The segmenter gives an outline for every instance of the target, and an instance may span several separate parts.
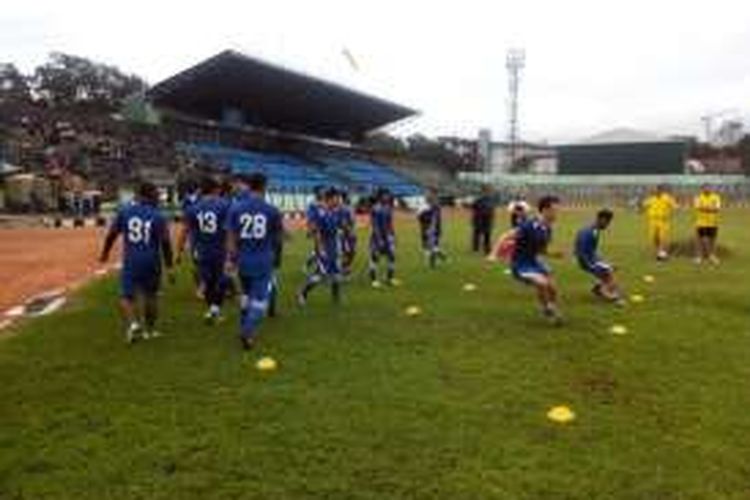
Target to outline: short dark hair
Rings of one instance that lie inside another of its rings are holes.
[[[605,220],[610,221],[612,220],[614,216],[614,212],[612,210],[608,209],[605,208],[598,211],[596,216],[598,221],[599,220]]]
[[[264,174],[260,173],[253,173],[248,176],[246,182],[251,190],[257,192],[265,190],[267,185],[267,178]]]
[[[139,183],[137,190],[137,194],[140,199],[153,203],[158,202],[159,195],[157,186],[153,183],[148,181],[143,181]]]
[[[339,194],[337,189],[334,187],[330,187],[324,191],[323,196],[324,199],[329,199],[334,198]]]
[[[556,196],[552,195],[546,195],[539,199],[537,206],[539,213],[546,209],[552,206],[560,203],[560,199]]]
[[[220,188],[220,185],[216,179],[211,176],[205,176],[201,181],[201,190],[202,194],[210,194],[216,191]]]

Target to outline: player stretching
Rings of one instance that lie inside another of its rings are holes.
[[[539,256],[546,253],[552,236],[552,227],[556,221],[559,198],[552,196],[545,196],[539,200],[538,207],[539,217],[533,217],[526,220],[517,227],[505,233],[501,239],[499,246],[511,246],[512,241],[511,269],[514,277],[524,283],[534,286],[544,315],[553,325],[558,326],[562,324],[562,319],[557,304],[557,289],[549,268],[540,260]]]
[[[315,233],[317,253],[317,264],[314,271],[309,273],[305,284],[298,294],[298,301],[300,305],[305,306],[308,295],[317,285],[325,280],[329,281],[331,285],[332,296],[335,303],[340,301],[341,272],[340,267],[340,244],[341,214],[338,204],[338,194],[335,189],[331,188],[324,193],[324,210],[318,214],[316,222],[317,229]]]
[[[208,177],[201,181],[201,197],[194,203],[185,209],[183,229],[180,233],[177,240],[178,252],[178,263],[181,259],[187,239],[191,240],[200,279],[204,289],[204,296],[208,309],[204,317],[206,321],[211,324],[218,320],[221,315],[221,307],[224,300],[228,279],[225,275],[226,243],[225,223],[229,205],[228,200],[221,196],[221,186],[214,178]]]
[[[442,234],[442,220],[440,204],[435,190],[430,190],[427,197],[427,201],[428,205],[418,214],[418,219],[420,227],[422,246],[429,264],[430,268],[435,268],[437,264],[438,259],[445,261],[446,257],[440,247],[440,241]]]
[[[353,263],[356,256],[357,237],[356,232],[356,216],[348,195],[346,192],[341,192],[341,204],[339,209],[341,221],[341,242],[342,264],[342,274],[347,277],[351,275]]]
[[[649,234],[649,238],[655,249],[657,260],[667,260],[670,241],[671,224],[673,211],[679,206],[674,198],[667,192],[666,186],[659,185],[654,194],[650,196],[644,201],[644,205],[648,222]]]
[[[613,267],[602,259],[597,252],[600,234],[608,228],[613,218],[613,212],[607,209],[598,211],[594,224],[582,228],[577,235],[575,245],[575,253],[579,266],[585,271],[593,275],[598,280],[591,291],[597,296],[613,302],[619,305],[624,305],[621,293],[615,281]]]
[[[256,331],[268,308],[279,241],[282,237],[283,229],[281,212],[275,207],[264,200],[267,178],[261,174],[253,174],[239,179],[244,188],[229,209],[226,221],[228,260],[228,268],[237,268],[242,288],[240,319],[240,338],[243,348],[247,350],[253,348]]]
[[[721,209],[721,198],[719,194],[711,189],[707,184],[701,187],[701,193],[695,198],[694,203],[698,248],[699,252],[695,262],[699,264],[707,260],[713,264],[718,264],[719,260],[715,252],[716,240],[718,233],[719,213]]]
[[[382,188],[376,194],[373,206],[371,210],[371,227],[369,272],[372,286],[377,288],[383,285],[377,280],[378,264],[381,255],[387,259],[387,269],[386,280],[389,285],[395,285],[395,234],[393,222],[393,201],[389,192]]]
[[[121,310],[127,324],[126,339],[128,343],[132,343],[140,337],[146,339],[160,336],[155,327],[158,315],[157,293],[161,285],[162,258],[167,269],[171,272],[173,255],[167,223],[158,208],[158,192],[156,186],[150,183],[143,183],[138,188],[136,200],[120,208],[108,232],[100,258],[101,263],[106,263],[112,248],[119,235],[124,235],[121,277]],[[140,297],[143,302],[143,314],[137,312],[137,301]],[[139,317],[143,317],[143,327],[141,323]]]

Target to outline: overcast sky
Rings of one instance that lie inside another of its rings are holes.
[[[633,127],[661,133],[700,133],[700,115],[732,108],[746,121],[750,115],[750,1],[576,0],[548,1],[497,1],[287,0],[203,1],[187,7],[188,1],[3,0],[0,16],[0,61],[16,62],[26,72],[56,49],[113,64],[146,78],[152,84],[228,47],[369,92],[421,110],[421,117],[395,128],[400,131],[475,136],[480,127],[491,127],[495,138],[507,135],[505,51],[510,47],[524,47],[528,57],[522,80],[520,110],[522,137],[533,140],[563,141],[587,136],[616,127]],[[360,67],[356,72],[341,53],[347,47]]]

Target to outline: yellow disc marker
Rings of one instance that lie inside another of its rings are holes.
[[[419,315],[423,312],[422,311],[418,306],[410,306],[406,308],[405,313],[406,315],[410,317],[414,317]]]
[[[278,366],[276,361],[270,357],[264,357],[259,359],[256,364],[256,368],[260,371],[272,371],[276,370]]]
[[[575,413],[567,406],[562,405],[560,406],[556,406],[550,409],[547,414],[548,419],[557,423],[563,424],[567,424],[575,419]]]
[[[634,294],[630,296],[630,301],[634,303],[643,303],[645,300],[644,296],[640,294]]]
[[[655,281],[655,277],[652,275],[646,275],[643,277],[643,281],[647,283],[654,283]]]
[[[624,335],[628,333],[628,331],[626,327],[622,325],[614,325],[610,328],[610,332],[615,335]]]
[[[475,284],[471,283],[465,283],[463,287],[463,291],[468,292],[472,292],[477,290],[477,286]]]

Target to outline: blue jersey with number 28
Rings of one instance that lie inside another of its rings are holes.
[[[252,194],[244,194],[233,203],[228,212],[226,224],[226,229],[234,235],[237,242],[238,258],[237,264],[240,274],[246,276],[254,276],[265,275],[272,272],[274,264],[275,251],[282,236],[282,218],[279,210],[259,196]]]

